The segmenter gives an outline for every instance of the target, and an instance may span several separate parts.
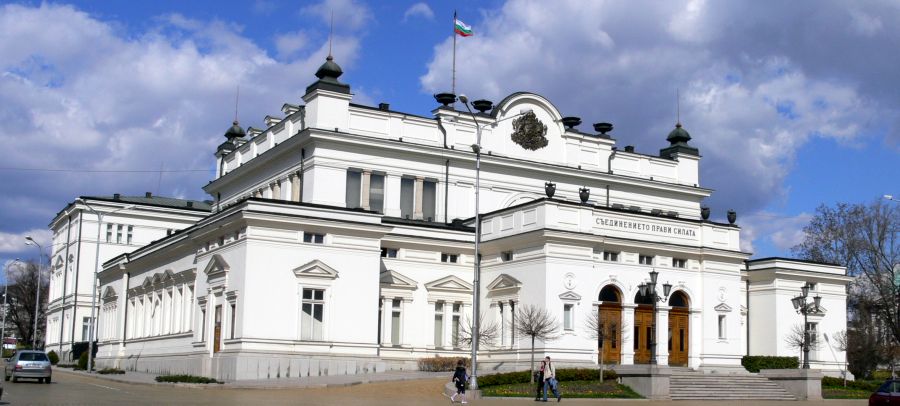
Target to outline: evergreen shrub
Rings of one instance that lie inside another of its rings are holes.
[[[761,356],[744,356],[741,363],[747,371],[756,373],[763,369],[795,369],[799,367],[799,361],[798,357]]]
[[[59,357],[55,351],[51,350],[47,355],[52,365],[57,365],[59,361]]]

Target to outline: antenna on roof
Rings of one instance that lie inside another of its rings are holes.
[[[680,89],[676,88],[676,124],[680,125],[680,99],[679,90]]]
[[[237,122],[238,120],[238,107],[240,91],[239,85],[237,85],[236,89],[235,106],[235,110],[234,121]]]
[[[332,48],[333,38],[334,18],[334,13],[332,9],[331,14],[330,32],[329,35],[329,51],[328,56],[332,58]]]

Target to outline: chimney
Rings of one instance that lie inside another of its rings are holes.
[[[629,152],[632,153],[634,152],[634,146],[630,145],[626,146],[625,147],[625,152]]]
[[[384,102],[380,103],[379,102],[378,109],[384,111],[389,111],[390,107],[391,106],[387,103],[382,103]]]
[[[113,199],[115,200],[119,200],[121,196],[121,194],[120,193],[116,193],[113,195]]]
[[[152,193],[150,192],[145,192],[145,197],[148,198],[152,198]]]

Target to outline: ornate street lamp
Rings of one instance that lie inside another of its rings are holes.
[[[650,278],[650,283],[643,283],[638,286],[641,295],[645,297],[649,297],[652,302],[653,308],[653,318],[651,330],[650,350],[651,350],[650,364],[658,364],[656,350],[657,342],[656,338],[657,310],[657,303],[666,301],[668,298],[671,292],[672,285],[668,283],[663,284],[663,295],[659,296],[656,289],[658,273],[655,269],[649,272]]]
[[[810,334],[808,322],[808,314],[814,314],[820,312],[821,297],[817,295],[814,297],[812,302],[807,302],[809,291],[812,287],[810,283],[806,282],[801,288],[801,295],[790,299],[797,313],[803,315],[803,341],[802,345],[803,355],[802,369],[809,369]]]
[[[43,263],[43,250],[41,245],[34,240],[31,236],[27,236],[25,244],[35,246],[39,252],[39,258],[37,274],[37,279],[36,300],[34,318],[34,328],[32,340],[32,349],[37,349],[36,344],[38,332],[38,326],[40,302],[41,280],[41,274]]]

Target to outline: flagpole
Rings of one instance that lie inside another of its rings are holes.
[[[455,70],[456,58],[456,38],[457,36],[455,27],[456,25],[457,13],[455,9],[454,11],[452,36],[453,34],[453,51],[452,74],[452,84],[451,93],[456,94],[455,89],[455,74],[456,68]]]

